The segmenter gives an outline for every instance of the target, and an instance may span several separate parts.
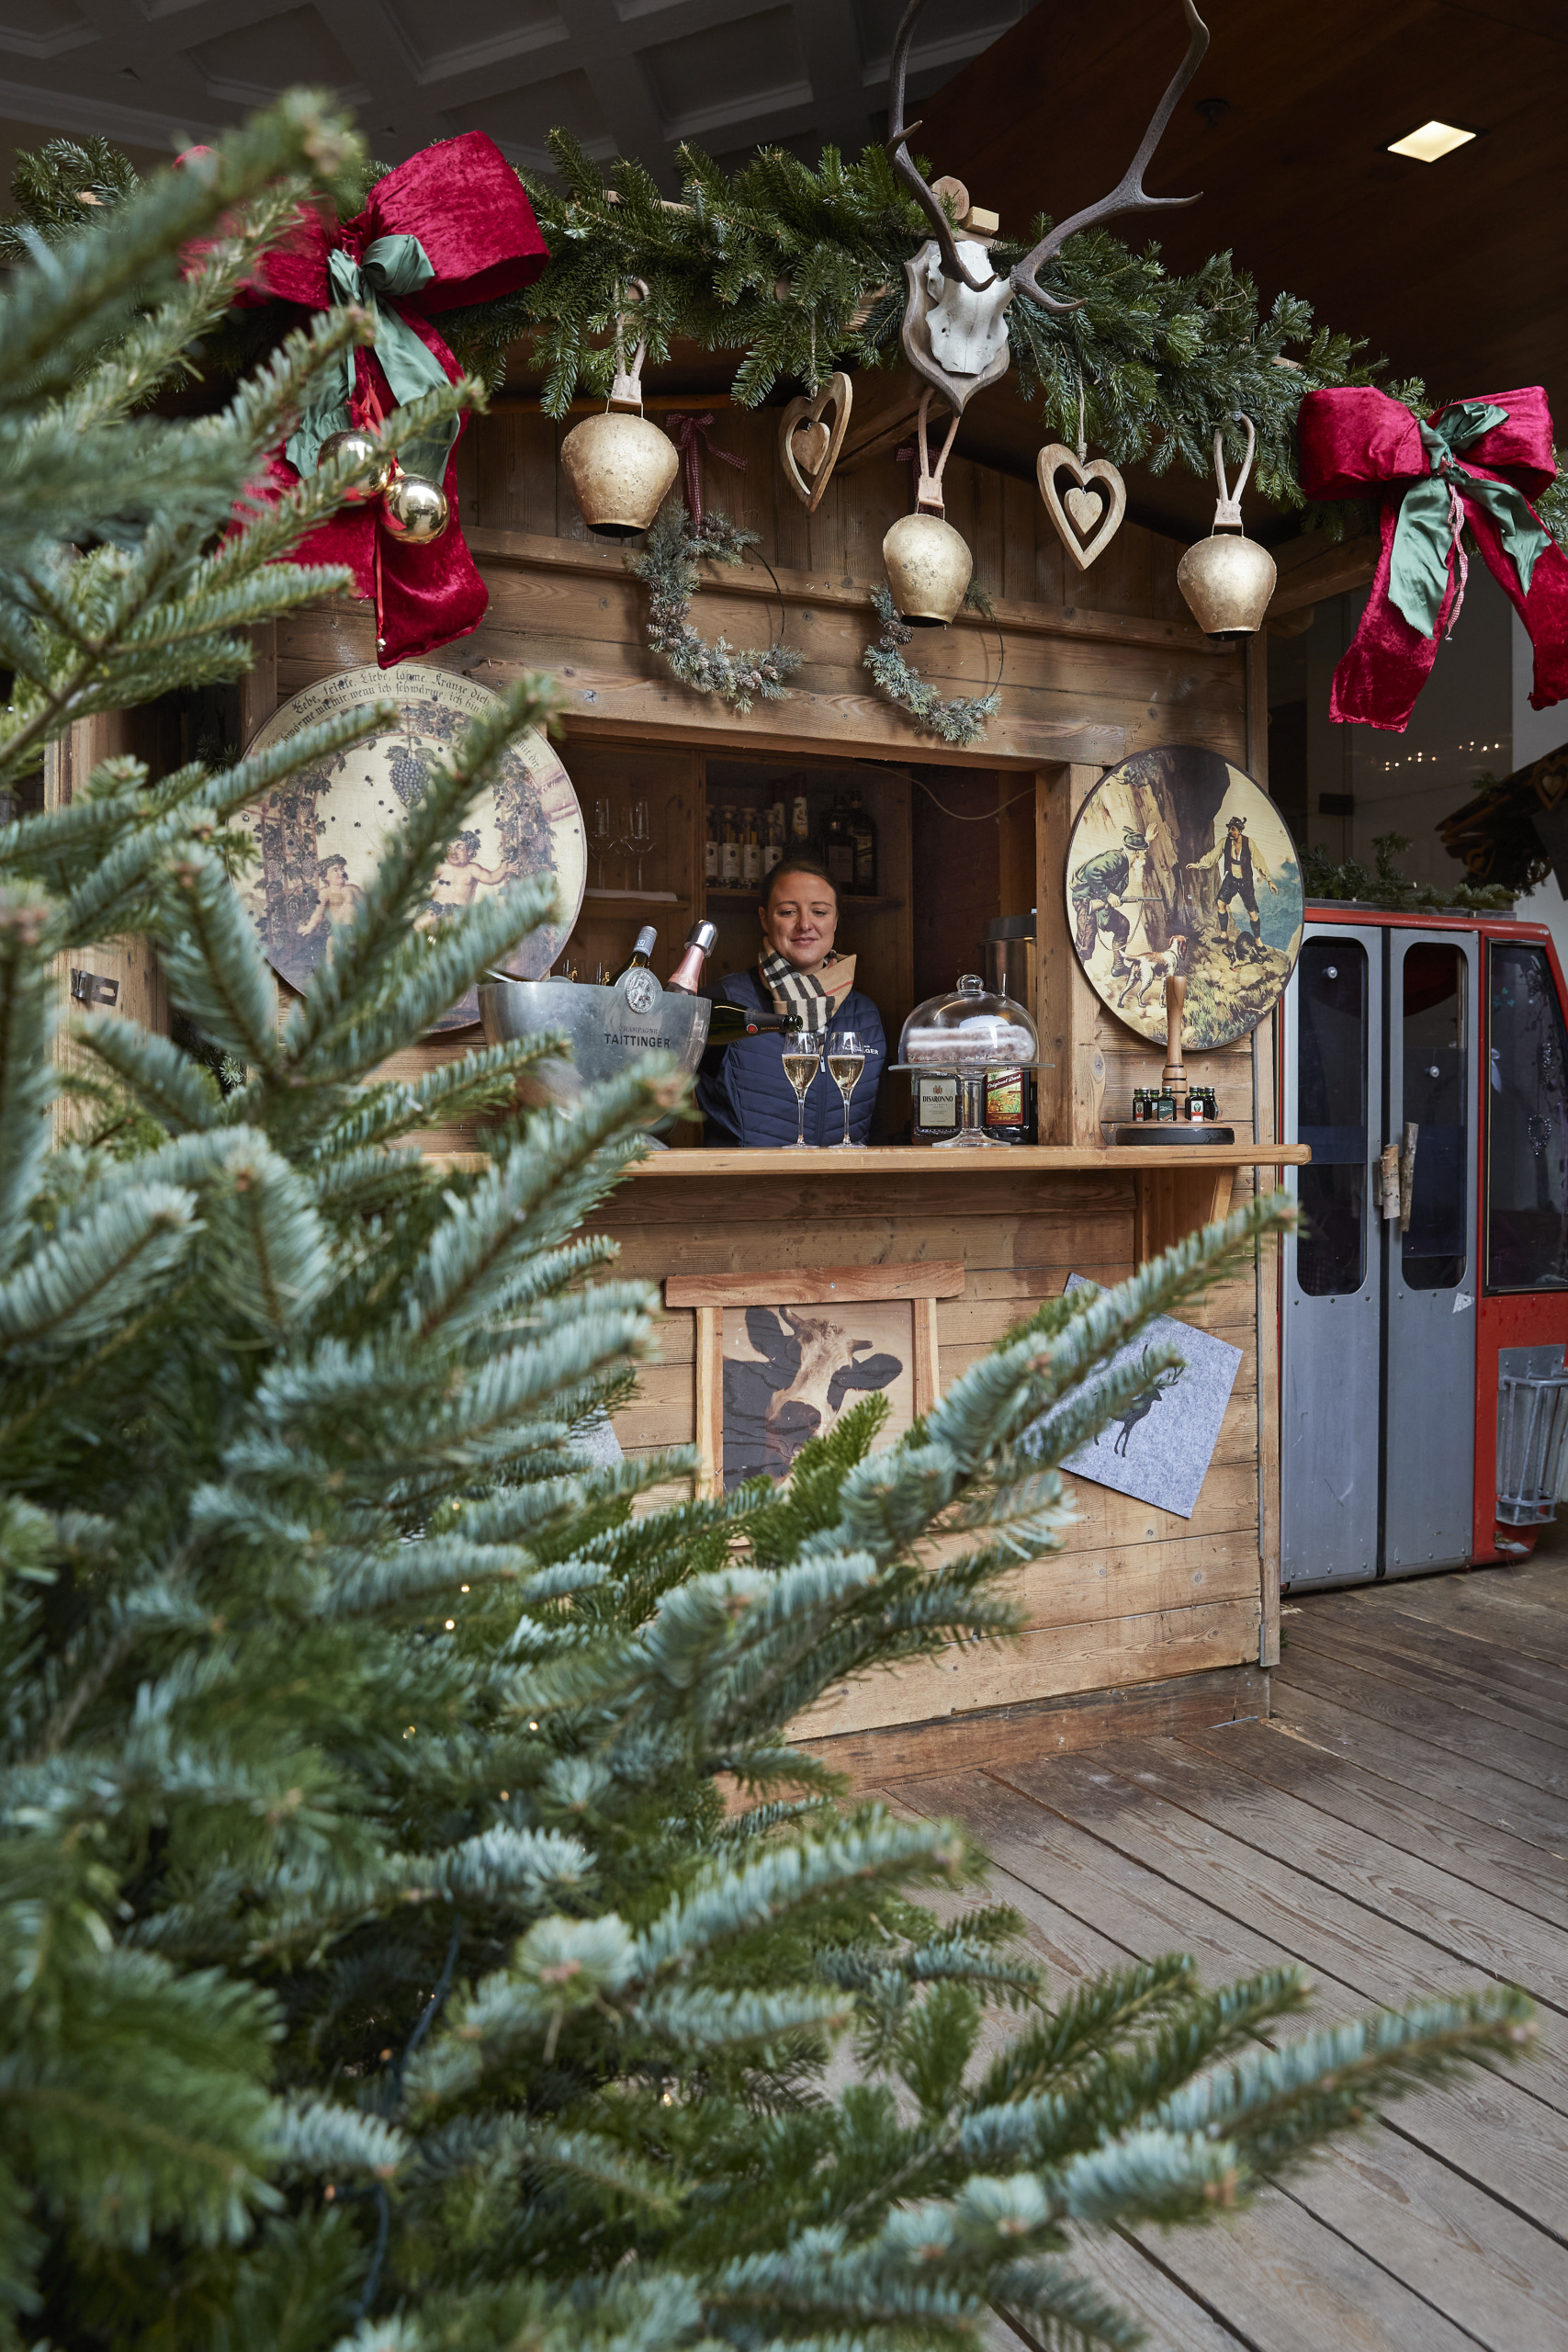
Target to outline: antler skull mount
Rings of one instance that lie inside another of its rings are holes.
[[[889,112],[894,127],[887,141],[896,174],[931,221],[935,234],[905,266],[909,289],[901,337],[907,357],[918,375],[942,393],[956,414],[979,390],[1005,374],[1010,357],[1006,313],[1019,295],[1051,311],[1064,312],[1080,306],[1048,294],[1039,283],[1039,272],[1078,231],[1128,212],[1190,204],[1198,198],[1151,197],[1143,188],[1143,177],[1178,102],[1206,52],[1209,34],[1191,0],[1181,0],[1190,35],[1188,51],[1159,104],[1129,168],[1111,193],[1058,224],[1002,279],[991,269],[986,243],[977,235],[958,236],[940,198],[946,192],[954,202],[961,229],[995,230],[995,216],[976,212],[958,182],[927,183],[908,153],[905,100],[910,47],[925,0],[910,0],[897,30],[890,68]]]

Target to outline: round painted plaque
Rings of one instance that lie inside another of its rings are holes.
[[[1081,967],[1102,1001],[1142,1036],[1162,1046],[1167,1038],[1164,979],[1176,973],[1187,980],[1182,1042],[1194,1053],[1223,1047],[1250,1033],[1278,1001],[1294,967],[1302,935],[1304,897],[1295,846],[1276,806],[1248,776],[1215,752],[1182,746],[1145,750],[1102,777],[1080,810],[1069,844],[1065,878],[1068,918]]]
[[[332,929],[353,919],[387,842],[423,795],[429,763],[458,740],[468,722],[496,701],[490,690],[458,674],[411,663],[334,673],[283,704],[260,730],[250,749],[264,749],[338,713],[389,698],[399,705],[399,723],[322,762],[246,809],[240,820],[256,837],[261,855],[241,888],[270,962],[288,983],[307,993],[326,955]],[[551,873],[559,884],[561,915],[523,940],[503,962],[518,978],[541,978],[555,963],[577,919],[586,878],[586,838],[581,815],[568,773],[545,735],[531,729],[511,744],[491,788],[475,806],[439,869],[415,927],[433,932],[452,913],[520,879]],[[477,992],[470,991],[433,1026],[445,1031],[478,1021]]]

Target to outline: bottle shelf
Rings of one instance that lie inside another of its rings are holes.
[[[583,893],[584,901],[592,900],[602,905],[657,905],[683,907],[690,906],[691,900],[672,891],[622,889],[604,888],[586,888]]]
[[[705,888],[705,900],[711,906],[755,906],[761,895],[761,886],[728,887],[708,884]],[[840,911],[847,912],[852,910],[900,910],[906,903],[902,897],[862,896],[846,891],[840,894]]]

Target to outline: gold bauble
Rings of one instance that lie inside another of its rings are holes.
[[[560,451],[561,464],[590,533],[611,538],[625,538],[649,528],[673,482],[679,467],[679,454],[668,435],[643,415],[610,412],[588,417],[567,435]]]
[[[893,600],[901,620],[911,627],[942,626],[953,621],[968,588],[974,571],[972,553],[960,534],[941,516],[918,511],[896,521],[883,539],[883,556]]]
[[[1178,567],[1177,583],[1201,628],[1215,641],[1229,642],[1258,632],[1277,582],[1277,568],[1268,550],[1243,536],[1217,531],[1186,550]]]
[[[387,490],[379,522],[390,536],[403,543],[423,546],[432,545],[443,536],[450,517],[447,497],[437,483],[418,476],[400,472]]]
[[[393,457],[368,433],[359,428],[349,428],[329,435],[321,444],[317,459],[318,471],[341,459],[352,460],[355,464],[376,463],[378,470],[369,481],[354,487],[344,493],[345,503],[367,503],[383,495],[391,478]]]

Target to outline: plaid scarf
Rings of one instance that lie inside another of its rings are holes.
[[[774,1010],[780,1016],[795,1012],[807,1031],[820,1026],[852,988],[856,959],[830,950],[825,963],[834,967],[829,984],[817,976],[801,971],[772,948],[763,948],[758,968],[764,989],[771,995]]]

